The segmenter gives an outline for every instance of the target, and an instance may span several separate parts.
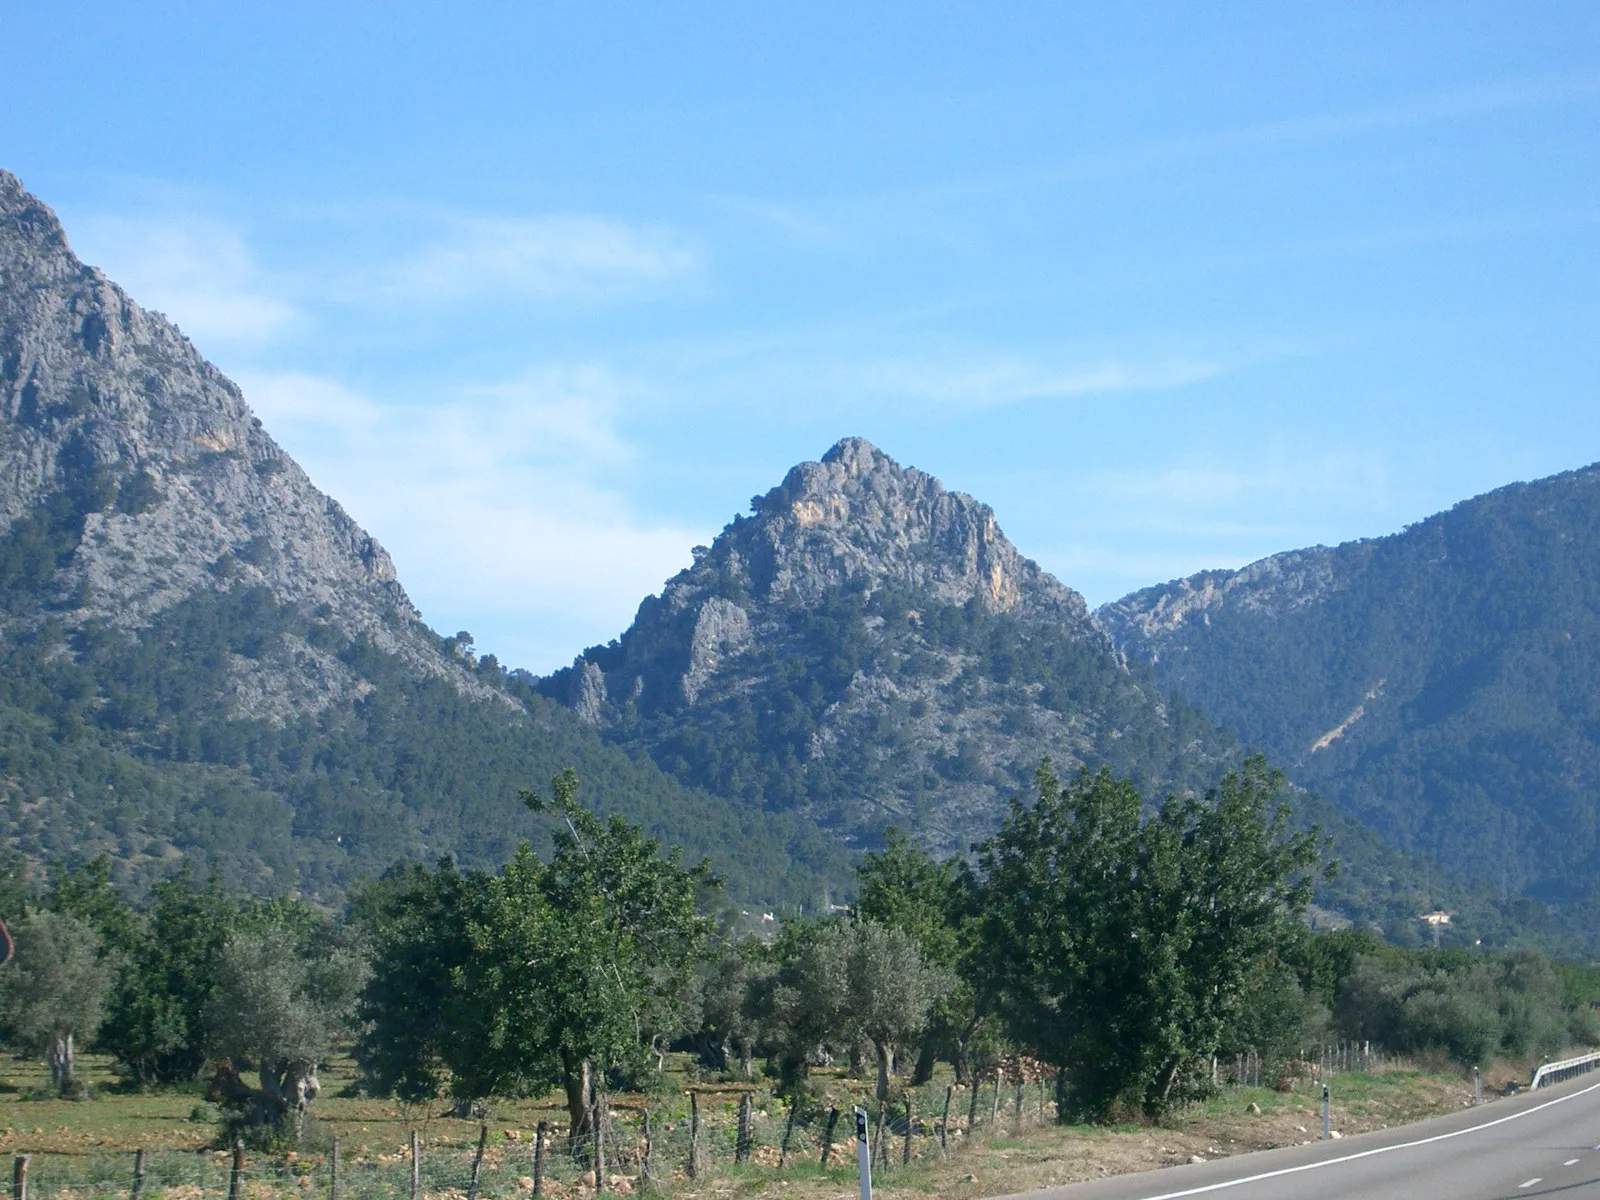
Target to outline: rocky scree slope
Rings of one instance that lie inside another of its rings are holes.
[[[516,792],[575,765],[591,803],[644,820],[656,834],[714,856],[738,895],[769,900],[843,874],[843,855],[802,822],[760,822],[623,754],[491,659],[480,660],[425,626],[403,592],[388,555],[273,442],[232,384],[164,317],[144,310],[98,271],[77,261],[53,212],[0,170],[0,829],[9,845],[40,861],[113,854],[121,881],[135,888],[184,860],[219,867],[236,888],[332,895],[352,879],[402,858],[451,853],[479,866],[502,861],[520,836],[536,834]]]
[[[996,825],[1009,795],[1024,788],[1046,755],[1067,772],[1082,764],[1110,764],[1151,791],[1211,782],[1233,751],[1195,712],[1167,705],[1145,679],[1129,671],[1078,595],[1022,556],[998,529],[992,509],[857,439],[845,439],[817,462],[801,464],[732,524],[657,596],[645,599],[631,628],[612,644],[592,648],[541,686],[616,742],[643,749],[678,778],[767,811],[801,811],[848,838],[869,836],[889,824],[911,829],[938,851],[959,852]]]
[[[1149,663],[1158,680],[1285,764],[1293,776],[1401,847],[1425,853],[1507,897],[1522,894],[1561,908],[1573,922],[1600,931],[1600,512],[1600,466],[1480,495],[1392,536],[1279,554],[1237,571],[1212,571],[1140,591],[1100,609],[1097,618],[1129,656]]]

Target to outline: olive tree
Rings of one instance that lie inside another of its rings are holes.
[[[820,1052],[848,1053],[863,1042],[871,1046],[877,1061],[877,1096],[887,1098],[897,1054],[924,1030],[931,1010],[955,983],[949,972],[927,963],[913,938],[901,930],[868,921],[828,921],[797,929],[771,994],[769,1020],[784,1029],[784,1074],[792,1078],[803,1075],[810,1060]]]
[[[28,916],[14,927],[15,957],[0,973],[0,997],[9,1029],[19,1041],[46,1054],[57,1094],[68,1095],[74,1087],[77,1043],[92,1037],[101,1023],[104,998],[111,979],[111,967],[102,959],[100,939],[88,922],[64,913],[41,912]]]
[[[299,943],[291,929],[271,927],[237,930],[222,950],[219,985],[209,1012],[213,1053],[254,1064],[259,1074],[259,1090],[235,1093],[248,1104],[246,1123],[300,1140],[308,1110],[321,1089],[317,1074],[336,1034],[347,1025],[361,975],[360,961],[351,953],[338,948],[316,952]]]

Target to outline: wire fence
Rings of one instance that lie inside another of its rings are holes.
[[[424,1131],[411,1131],[399,1140],[342,1136],[322,1150],[275,1154],[246,1151],[149,1149],[138,1153],[34,1153],[14,1159],[12,1200],[59,1200],[113,1196],[130,1200],[196,1200],[203,1195],[248,1200],[302,1196],[342,1200],[406,1197],[427,1200],[594,1196],[597,1166],[607,1194],[663,1192],[724,1172],[775,1170],[854,1173],[857,1162],[852,1111],[857,1102],[868,1111],[875,1171],[884,1175],[954,1153],[971,1138],[1011,1136],[1055,1119],[1053,1083],[1041,1073],[1015,1068],[984,1074],[975,1088],[938,1084],[898,1089],[881,1105],[867,1089],[836,1097],[834,1103],[792,1106],[758,1089],[696,1091],[679,1097],[612,1097],[573,1131],[560,1109],[529,1131],[485,1123],[473,1141],[432,1144]]]
[[[1299,1049],[1297,1058],[1286,1061],[1264,1060],[1259,1051],[1252,1049],[1213,1057],[1211,1061],[1211,1082],[1214,1089],[1221,1091],[1237,1091],[1249,1088],[1282,1087],[1286,1080],[1297,1078],[1324,1079],[1341,1073],[1382,1071],[1401,1065],[1401,1061],[1367,1041],[1340,1040]]]
[[[1031,1060],[1019,1059],[981,1073],[972,1087],[936,1083],[898,1088],[881,1104],[867,1085],[835,1093],[828,1102],[793,1105],[755,1086],[711,1085],[682,1094],[613,1096],[585,1115],[575,1134],[564,1109],[552,1109],[529,1130],[486,1121],[468,1138],[442,1136],[431,1121],[416,1130],[337,1138],[320,1149],[275,1154],[246,1151],[149,1149],[138,1153],[33,1153],[14,1160],[12,1200],[62,1200],[112,1196],[129,1200],[193,1200],[211,1196],[247,1200],[301,1196],[343,1200],[406,1197],[410,1200],[517,1200],[670,1191],[718,1173],[771,1170],[853,1173],[857,1166],[852,1109],[858,1103],[868,1112],[874,1170],[881,1175],[950,1155],[975,1138],[1012,1137],[1056,1119],[1054,1073]],[[1282,1075],[1321,1078],[1346,1071],[1375,1071],[1394,1064],[1368,1042],[1337,1042],[1301,1050],[1299,1062],[1266,1065],[1255,1050],[1213,1059],[1210,1079],[1216,1091],[1278,1085]]]

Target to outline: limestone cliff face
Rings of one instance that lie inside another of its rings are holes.
[[[1096,609],[1095,618],[1124,649],[1155,660],[1183,646],[1190,623],[1203,628],[1224,609],[1272,618],[1320,601],[1339,587],[1344,562],[1329,548],[1320,546],[1273,555],[1238,570],[1211,570],[1138,591]]]
[[[313,610],[348,634],[363,634],[425,671],[466,677],[435,651],[398,581],[390,557],[274,443],[251,412],[239,388],[209,363],[169,320],[142,308],[106,276],[76,259],[54,214],[9,173],[0,170],[0,537],[53,500],[68,496],[82,534],[33,599],[0,618],[9,627],[27,627],[50,615],[68,629],[94,619],[136,631],[155,614],[204,589],[264,585],[279,600]],[[240,711],[279,711],[274,696],[327,694],[327,665],[304,653],[288,655],[307,668],[303,688],[281,678],[240,682]]]
[[[819,462],[802,463],[695,556],[695,562],[642,604],[632,628],[610,646],[593,648],[544,688],[612,738],[644,750],[684,780],[770,807],[801,808],[849,838],[857,827],[889,823],[916,828],[929,844],[954,852],[993,826],[1006,801],[1047,755],[1068,770],[1082,763],[1124,760],[1125,745],[1170,739],[1173,729],[1161,701],[1133,678],[1079,596],[1025,557],[1004,537],[989,507],[895,461],[863,439],[838,442]],[[1160,769],[1147,762],[1147,782],[1172,782],[1171,763],[1183,756],[1168,746]]]
[[[964,494],[946,491],[936,477],[904,467],[862,438],[840,440],[819,462],[796,465],[780,486],[755,502],[756,520],[731,525],[713,548],[707,567],[729,564],[747,575],[752,592],[763,598],[791,595],[800,604],[848,584],[907,588],[939,604],[977,601],[991,611],[1047,614],[1080,623],[1087,618],[1083,599],[1022,556],[1001,532],[989,507]],[[691,587],[697,567],[667,586],[668,601],[685,586]]]

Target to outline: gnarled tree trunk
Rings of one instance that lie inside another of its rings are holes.
[[[573,1156],[581,1158],[584,1152],[584,1140],[589,1130],[594,1088],[592,1064],[588,1059],[578,1059],[568,1052],[563,1052],[563,1082],[569,1114],[569,1146]]]
[[[886,1043],[875,1043],[878,1066],[878,1079],[876,1095],[879,1101],[886,1101],[889,1095],[891,1079],[894,1073],[895,1061],[895,1053],[893,1045]]]

